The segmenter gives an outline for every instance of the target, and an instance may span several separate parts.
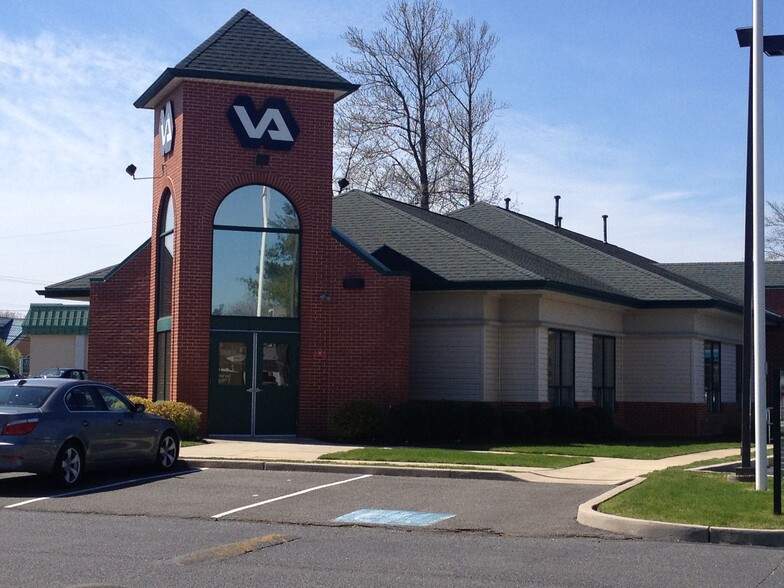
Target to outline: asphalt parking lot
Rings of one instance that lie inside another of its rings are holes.
[[[607,489],[600,486],[546,485],[523,482],[396,477],[335,473],[217,469],[190,469],[163,476],[145,470],[89,476],[80,490],[63,492],[46,483],[45,477],[26,475],[0,475],[0,510],[161,517],[327,526],[353,525],[398,527],[448,531],[466,531],[524,537],[607,537],[611,535],[577,524],[576,517],[578,505]]]

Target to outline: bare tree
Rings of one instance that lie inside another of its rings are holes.
[[[344,36],[356,59],[336,59],[338,68],[363,87],[353,98],[350,124],[360,128],[355,136],[372,136],[374,151],[385,163],[386,171],[383,175],[397,183],[397,190],[414,191],[421,207],[430,208],[433,187],[438,178],[439,150],[431,141],[441,111],[434,106],[443,90],[442,72],[451,65],[453,53],[449,24],[452,16],[436,0],[417,0],[412,3],[401,0],[388,7],[384,19],[388,27],[374,32],[368,38],[357,27],[350,27]],[[346,173],[356,179],[356,168]],[[355,150],[354,156],[362,155],[363,151]]]
[[[486,23],[478,27],[472,20],[459,24],[437,0],[395,0],[387,9],[384,18],[387,27],[367,35],[351,26],[345,36],[354,58],[336,58],[337,68],[362,87],[353,96],[338,105],[335,128],[335,163],[339,176],[348,176],[353,186],[416,204],[426,209],[448,210],[477,200],[497,198],[503,175],[503,154],[496,147],[496,136],[489,124],[499,107],[489,91],[481,91],[478,86],[491,62],[497,38],[488,31]]]
[[[771,201],[767,203],[771,213],[765,217],[766,234],[765,237],[765,258],[775,260],[784,259],[784,203]]]
[[[497,201],[501,194],[501,184],[506,177],[504,169],[505,158],[502,151],[497,147],[497,134],[491,126],[491,121],[502,106],[496,102],[490,89],[481,90],[480,84],[492,62],[493,52],[498,43],[498,37],[490,32],[487,23],[477,26],[476,21],[471,18],[465,21],[453,23],[453,31],[457,52],[457,56],[451,78],[445,85],[447,91],[445,110],[448,122],[445,128],[448,144],[444,145],[444,152],[453,162],[456,169],[451,190],[457,206],[464,204],[472,205],[478,200]]]

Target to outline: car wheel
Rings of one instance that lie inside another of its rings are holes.
[[[159,444],[156,462],[158,469],[163,470],[170,470],[175,464],[178,458],[179,446],[178,440],[175,434],[171,431],[167,431],[162,436]]]
[[[52,474],[57,484],[66,487],[72,487],[77,485],[82,479],[84,471],[84,454],[81,448],[76,444],[72,442],[63,446],[58,454]]]

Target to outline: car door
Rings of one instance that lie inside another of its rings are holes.
[[[154,452],[158,427],[155,419],[150,418],[142,413],[137,413],[131,403],[116,391],[106,386],[94,385],[94,390],[98,395],[113,426],[110,430],[110,437],[106,442],[106,451],[113,455],[113,459],[124,461],[140,461],[152,456]]]
[[[104,402],[91,385],[79,385],[72,388],[64,395],[65,403],[69,411],[70,433],[76,435],[83,441],[87,452],[86,457],[88,464],[98,464],[107,462],[112,459],[112,440],[114,436],[116,426],[113,421],[112,415],[108,413]]]

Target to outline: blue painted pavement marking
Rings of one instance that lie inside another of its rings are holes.
[[[368,524],[410,526],[426,526],[454,517],[454,514],[446,513],[431,513],[411,511],[371,509],[361,509],[333,519],[337,522],[359,523]]]

